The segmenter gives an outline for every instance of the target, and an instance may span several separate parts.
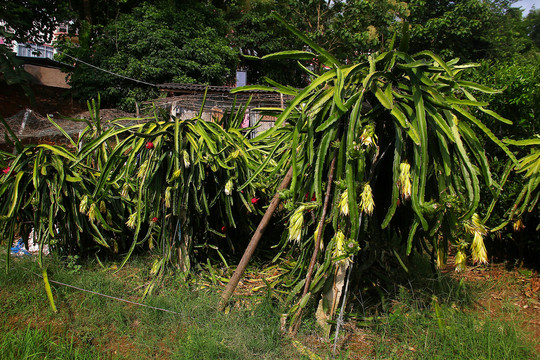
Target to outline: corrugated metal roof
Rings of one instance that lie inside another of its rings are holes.
[[[234,87],[224,86],[216,86],[196,84],[169,83],[162,84],[158,84],[157,87],[164,91],[171,91],[169,90],[175,91],[198,92],[204,92],[207,87],[209,92],[223,92],[228,93]]]
[[[169,83],[157,84],[157,87],[162,91],[169,91],[176,92],[189,93],[204,92],[208,87],[208,92],[212,92],[229,93],[232,89],[236,88],[232,86],[217,86],[197,84],[170,83]],[[253,90],[245,91],[243,93],[275,93],[275,91]]]

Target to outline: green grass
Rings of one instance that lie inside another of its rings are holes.
[[[180,314],[173,314],[116,301],[51,283],[58,313],[54,314],[49,308],[42,280],[31,272],[39,273],[37,265],[28,259],[16,259],[9,274],[1,272],[0,310],[6,320],[0,326],[0,353],[10,355],[2,358],[71,359],[145,359],[149,358],[172,359],[277,359],[290,358],[287,339],[281,335],[279,328],[280,309],[268,298],[259,296],[243,299],[242,306],[235,306],[226,314],[216,310],[219,297],[219,289],[202,287],[194,283],[188,283],[174,275],[154,290],[154,294],[145,300],[145,304],[174,311]],[[146,283],[150,280],[148,259],[138,259],[118,272],[104,270],[90,263],[74,271],[59,262],[49,260],[48,274],[50,279],[133,301],[140,302]]]
[[[10,273],[0,272],[0,310],[3,320],[0,324],[0,352],[2,359],[304,359],[311,358],[302,347],[326,360],[332,358],[332,341],[321,342],[314,317],[307,314],[295,343],[280,332],[280,314],[285,311],[276,299],[260,293],[247,297],[234,296],[236,303],[225,313],[216,310],[221,289],[211,284],[210,275],[186,281],[183,277],[171,273],[143,303],[177,312],[173,314],[109,299],[51,283],[58,314],[50,310],[42,279],[33,273],[40,273],[38,265],[28,258],[14,259]],[[340,335],[341,341],[336,359],[540,359],[520,327],[514,306],[493,317],[477,308],[478,294],[485,294],[493,284],[470,285],[445,276],[434,279],[424,275],[389,292],[374,284],[372,289],[363,288],[366,317],[358,315],[364,311],[348,314],[348,325],[353,324],[356,332],[346,325]],[[127,267],[116,272],[112,263],[107,271],[92,262],[80,263],[71,258],[64,261],[47,258],[49,279],[140,303],[145,287],[151,279],[150,270],[152,261],[150,257],[132,258]],[[359,341],[360,335],[366,335],[365,340]]]
[[[402,287],[386,311],[374,324],[372,329],[374,333],[374,356],[378,359],[469,359],[473,360],[484,359],[539,359],[530,340],[518,325],[519,321],[509,313],[496,314],[492,316],[479,310],[473,305],[477,301],[472,293],[486,291],[481,283],[473,289],[465,289],[463,285],[447,276],[442,276],[436,282],[436,291],[432,288],[414,292]]]

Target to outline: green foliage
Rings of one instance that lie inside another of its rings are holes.
[[[169,82],[195,83],[222,85],[230,81],[236,68],[237,56],[229,46],[224,36],[226,28],[221,11],[211,6],[194,1],[183,4],[160,2],[156,4],[144,3],[134,8],[128,13],[123,13],[102,27],[96,26],[90,28],[90,39],[87,45],[82,40],[80,46],[68,43],[59,44],[60,49],[70,55],[112,72],[138,80],[153,84]],[[158,97],[158,93],[154,87],[125,80],[79,63],[71,76],[70,83],[76,96],[82,99],[95,98],[100,93],[106,106],[121,105],[124,109],[134,110],[136,102]]]
[[[198,117],[188,120],[169,121],[167,114],[159,114],[142,122],[138,119],[117,119],[107,123],[101,122],[98,103],[91,107],[92,120],[76,142],[66,134],[71,146],[49,145],[31,145],[24,147],[17,142],[18,155],[3,152],[0,161],[5,170],[0,179],[0,196],[2,200],[0,223],[5,244],[9,248],[15,233],[26,239],[33,228],[35,242],[41,245],[47,244],[59,253],[86,256],[102,251],[107,255],[126,254],[123,265],[134,251],[160,249],[162,256],[153,266],[154,281],[150,285],[149,292],[168,266],[174,263],[184,271],[189,271],[196,254],[201,257],[208,256],[226,263],[223,253],[234,251],[243,244],[230,238],[235,235],[240,237],[253,231],[252,219],[258,212],[257,200],[265,201],[268,189],[260,184],[239,189],[239,185],[245,183],[267,156],[268,151],[264,145],[254,147],[238,129],[246,108],[233,109],[218,122],[207,122]],[[126,126],[126,120],[141,123]],[[265,184],[271,188],[273,179],[268,179]]]
[[[445,0],[436,2],[421,0],[410,0],[409,4],[410,16],[407,20],[412,24],[411,33],[411,48],[415,51],[423,49],[429,49],[448,59],[458,57],[465,61],[477,60],[485,55],[490,43],[486,35],[493,24],[493,14],[491,6],[496,1],[480,1],[476,0],[454,1]]]
[[[502,89],[499,93],[479,95],[481,99],[490,103],[490,108],[512,121],[513,126],[505,126],[498,130],[499,134],[515,138],[527,137],[540,130],[540,121],[538,117],[540,113],[540,72],[540,53],[532,51],[522,56],[514,57],[508,60],[492,61],[483,61],[480,67],[471,73],[472,78],[496,89]]]
[[[248,55],[240,57],[240,67],[247,70],[248,82],[253,84],[258,83],[263,83],[265,77],[269,77],[279,82],[285,82],[293,86],[305,86],[305,81],[300,68],[293,60],[286,61],[268,61],[262,62],[251,59],[249,55],[262,56],[283,50],[297,49],[299,45],[298,39],[288,32],[283,25],[276,21],[271,14],[273,10],[286,8],[286,1],[280,1],[277,5],[273,2],[265,1],[251,1],[247,4],[231,5],[226,12],[226,19],[230,27],[226,37],[230,44],[239,54]]]
[[[34,43],[43,43],[50,42],[57,24],[69,18],[69,2],[65,0],[54,0],[50,1],[30,0],[22,2],[5,0],[0,0],[0,22],[4,22],[0,27],[0,36],[8,39],[23,43],[29,42]]]
[[[290,188],[282,194],[289,217],[289,232],[282,235],[281,250],[296,259],[289,272],[287,285],[292,289],[289,299],[299,294],[319,233],[323,245],[310,288],[292,309],[291,314],[307,305],[312,294],[335,287],[339,270],[353,265],[356,275],[374,276],[385,282],[386,277],[372,269],[381,268],[387,271],[395,264],[400,264],[408,273],[406,257],[414,251],[430,253],[434,267],[442,265],[450,245],[464,250],[470,242],[474,261],[488,262],[482,239],[486,232],[476,213],[479,204],[481,177],[487,189],[494,191],[499,187],[492,179],[488,161],[478,134],[482,133],[517,164],[515,156],[474,114],[483,113],[503,122],[509,121],[484,107],[488,104],[477,100],[472,92],[493,93],[498,92],[464,78],[464,70],[474,65],[461,65],[455,60],[447,62],[428,50],[411,55],[401,50],[407,48],[405,34],[401,44],[388,51],[374,53],[365,61],[350,65],[341,63],[329,53],[291,26],[286,25],[310,47],[319,61],[330,69],[318,75],[312,74],[311,84],[298,91],[272,82],[276,92],[294,93],[295,97],[279,115],[274,128],[256,137],[254,141],[273,139],[275,155],[282,173],[292,166],[293,176]]]

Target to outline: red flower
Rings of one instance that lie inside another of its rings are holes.
[[[8,174],[10,170],[10,167],[9,166],[7,167],[4,169],[3,168],[3,173],[6,174]]]
[[[154,223],[156,223],[158,220],[158,218],[156,217],[154,217],[150,220]]]
[[[316,195],[314,192],[313,195],[311,199],[311,201],[316,201],[317,200]]]
[[[222,233],[226,233],[228,229],[227,226],[226,227],[225,225],[221,227],[221,231]]]
[[[257,198],[255,197],[251,199],[251,203],[254,205],[255,205],[259,202],[260,198]]]
[[[146,148],[148,149],[152,149],[154,148],[154,144],[153,143],[149,141],[148,143],[147,141]]]

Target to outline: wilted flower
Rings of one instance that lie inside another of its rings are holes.
[[[225,185],[225,190],[224,190],[226,195],[231,195],[232,193],[233,187],[233,183],[232,179],[229,179]]]
[[[149,248],[151,251],[154,247],[154,240],[153,233],[151,233],[149,237]]]
[[[464,271],[466,268],[466,257],[467,259],[466,253],[462,250],[461,249],[456,253],[455,260],[455,271],[457,272]]]
[[[471,251],[473,262],[486,264],[488,263],[487,254],[482,235],[478,232],[475,232],[471,246]]]
[[[314,237],[315,241],[316,241],[319,235],[321,225],[319,224],[316,229],[314,233]],[[323,240],[321,236],[320,247],[320,249],[318,250],[322,251],[324,247]]]
[[[487,256],[487,252],[484,243],[483,238],[487,233],[487,228],[483,224],[478,214],[474,213],[470,221],[464,224],[465,226],[470,233],[473,234],[473,241],[471,245],[471,253],[473,261],[476,263],[480,262],[481,263],[487,264],[488,261]]]
[[[184,167],[187,168],[189,168],[190,164],[190,158],[189,154],[185,149],[183,152]]]
[[[373,124],[367,124],[364,128],[362,135],[360,137],[360,142],[364,145],[368,147],[374,145],[377,138],[375,134],[375,129]]]
[[[344,233],[340,230],[335,234],[334,238],[335,244],[334,250],[332,256],[334,259],[344,255],[347,253],[345,249],[345,237]],[[351,262],[349,258],[345,258],[340,260],[337,262],[345,265],[347,265]]]
[[[405,162],[400,164],[400,173],[398,183],[399,186],[401,191],[401,196],[403,200],[409,199],[411,195],[411,191],[412,187],[411,185],[410,166],[407,162]]]
[[[303,219],[303,214],[305,207],[300,205],[290,218],[289,225],[289,240],[292,241],[300,242],[301,236],[301,232],[303,225],[304,217]]]
[[[347,216],[349,213],[348,191],[348,189],[347,188],[341,195],[341,198],[339,204],[340,209],[340,213]]]
[[[139,168],[137,175],[138,178],[142,178],[144,175],[148,166],[148,160],[147,160],[143,162]]]
[[[81,202],[79,208],[80,213],[86,214],[88,203],[88,196],[86,195],[84,195],[81,200]]]
[[[179,169],[178,169],[174,171],[172,176],[171,181],[175,180],[179,178],[181,174],[181,170]]]
[[[154,144],[153,143],[149,141],[149,142],[146,143],[146,148],[148,149],[152,149],[154,148]]]
[[[125,197],[126,196],[127,196],[130,189],[129,185],[127,182],[123,184],[122,188],[121,195]]]
[[[95,203],[92,203],[90,206],[90,207],[87,214],[90,221],[93,223],[96,217],[97,211],[97,207]]]
[[[102,201],[104,200],[100,201],[100,212],[103,214],[105,214],[107,211],[106,205],[104,201]]]
[[[171,187],[167,187],[165,191],[165,206],[168,208],[172,207],[171,206]]]
[[[374,207],[375,206],[373,198],[371,186],[367,182],[364,186],[361,196],[361,200],[360,204],[362,212],[363,212],[368,215],[372,215]]]
[[[519,219],[513,223],[513,228],[514,232],[518,232],[525,228],[525,226],[522,221],[523,220]]]
[[[130,228],[135,228],[137,217],[137,212],[133,213],[134,214],[129,215],[128,220],[126,223],[126,225]]]

